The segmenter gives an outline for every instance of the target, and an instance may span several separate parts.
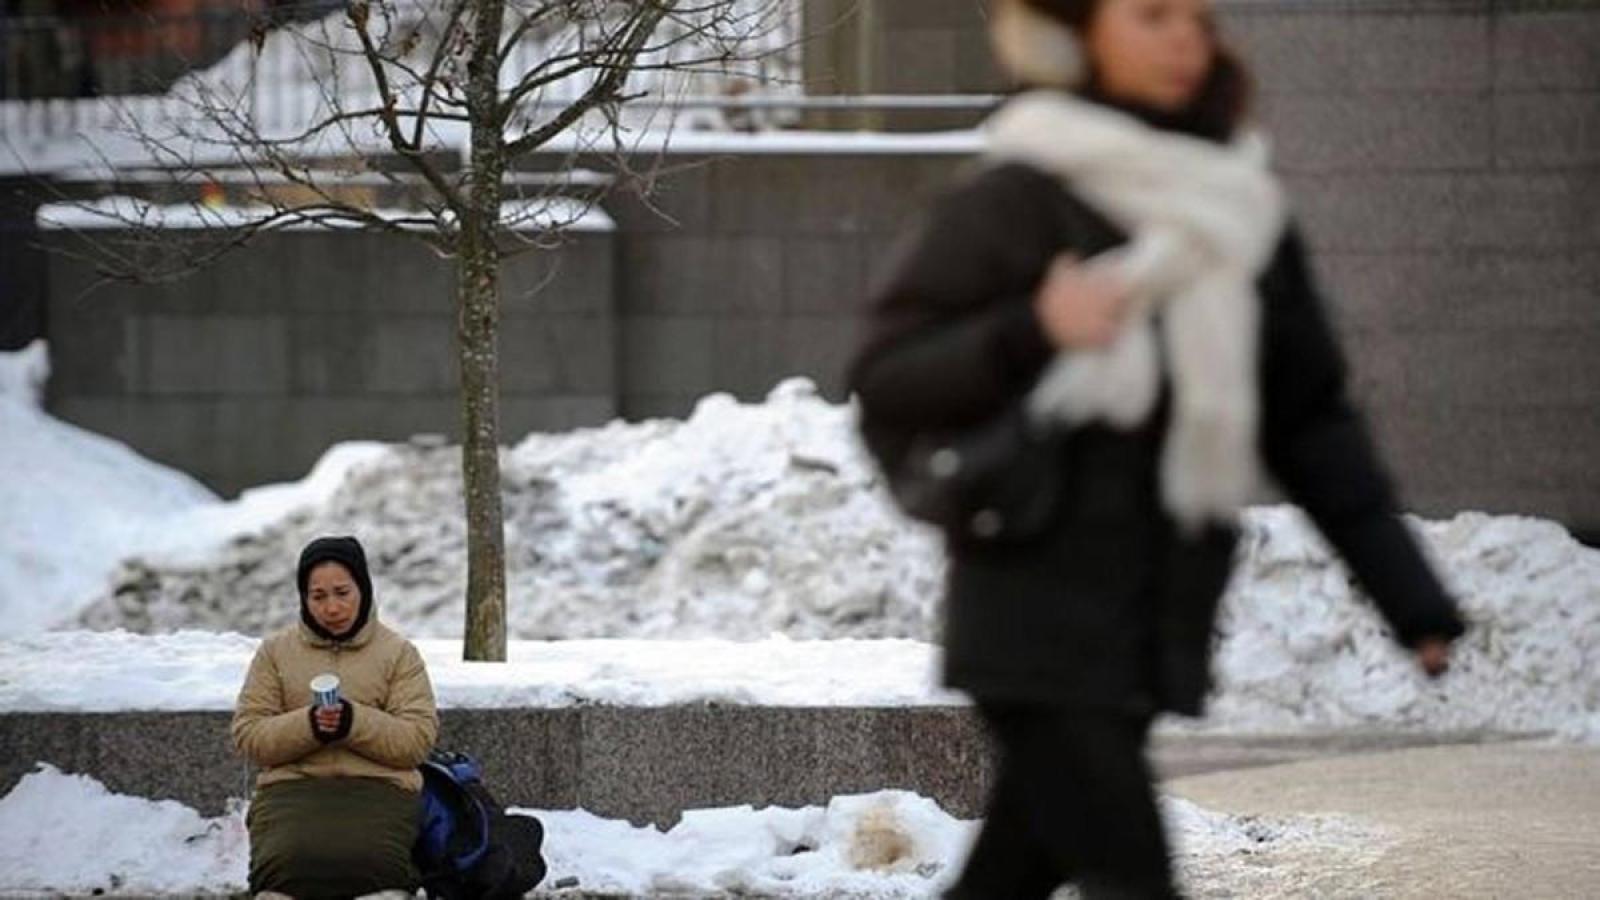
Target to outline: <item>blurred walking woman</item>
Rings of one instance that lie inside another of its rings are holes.
[[[1040,899],[1070,880],[1089,897],[1174,897],[1167,852],[1144,752],[1152,717],[1162,710],[1197,716],[1208,688],[1209,645],[1217,603],[1228,579],[1239,514],[1265,474],[1308,512],[1430,675],[1445,670],[1450,642],[1464,630],[1453,604],[1396,514],[1392,490],[1345,392],[1345,369],[1261,139],[1243,123],[1249,87],[1242,66],[1218,44],[1210,0],[997,0],[991,24],[999,60],[1024,88],[986,122],[988,164],[944,195],[902,251],[874,301],[872,333],[850,371],[866,440],[906,510],[944,527],[950,558],[944,627],[946,681],[973,695],[1002,752],[984,829],[951,897]]]
[[[318,538],[303,549],[297,568],[300,622],[262,641],[238,698],[231,733],[237,750],[261,770],[247,820],[250,838],[249,890],[269,896],[285,895],[302,900],[413,890],[419,880],[410,856],[419,825],[421,778],[417,768],[435,743],[438,716],[423,659],[411,643],[378,621],[364,550],[354,537]],[[318,684],[321,697],[313,699],[312,680],[326,674],[338,681]]]

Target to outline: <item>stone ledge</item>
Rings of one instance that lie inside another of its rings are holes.
[[[701,705],[657,707],[582,706],[552,709],[444,710],[440,746],[471,752],[484,763],[490,788],[505,805],[550,809],[583,808],[598,815],[669,827],[685,809],[740,805],[793,807],[824,804],[832,796],[896,788],[927,795],[959,818],[979,818],[991,777],[990,747],[973,709],[959,706],[873,707],[772,707]],[[174,799],[211,816],[222,812],[228,799],[248,797],[251,785],[249,768],[229,751],[229,712],[0,713],[0,796],[42,761],[68,772],[92,775],[113,791],[154,799]],[[1158,735],[1151,756],[1164,778],[1404,747],[1495,740],[1505,736],[1472,733],[1439,735],[1349,731],[1299,735]]]

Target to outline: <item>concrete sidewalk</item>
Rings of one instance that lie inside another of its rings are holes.
[[[1327,758],[1182,778],[1168,782],[1164,789],[1213,811],[1286,820],[1312,815],[1346,818],[1354,829],[1376,831],[1378,840],[1352,841],[1348,847],[1310,845],[1238,860],[1238,865],[1196,873],[1192,889],[1197,897],[1504,898],[1600,898],[1600,748],[1516,743],[1419,748]]]

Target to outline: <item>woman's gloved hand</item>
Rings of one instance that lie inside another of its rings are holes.
[[[327,743],[341,739],[349,735],[353,721],[353,708],[348,700],[341,700],[337,706],[312,706],[308,708],[313,735],[321,742]]]

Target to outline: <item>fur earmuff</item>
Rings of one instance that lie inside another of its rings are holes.
[[[1021,85],[1043,87],[1074,88],[1080,86],[1088,74],[1080,39],[1070,27],[1032,8],[1020,0],[997,0],[991,15],[990,38],[997,60],[1008,75]]]

